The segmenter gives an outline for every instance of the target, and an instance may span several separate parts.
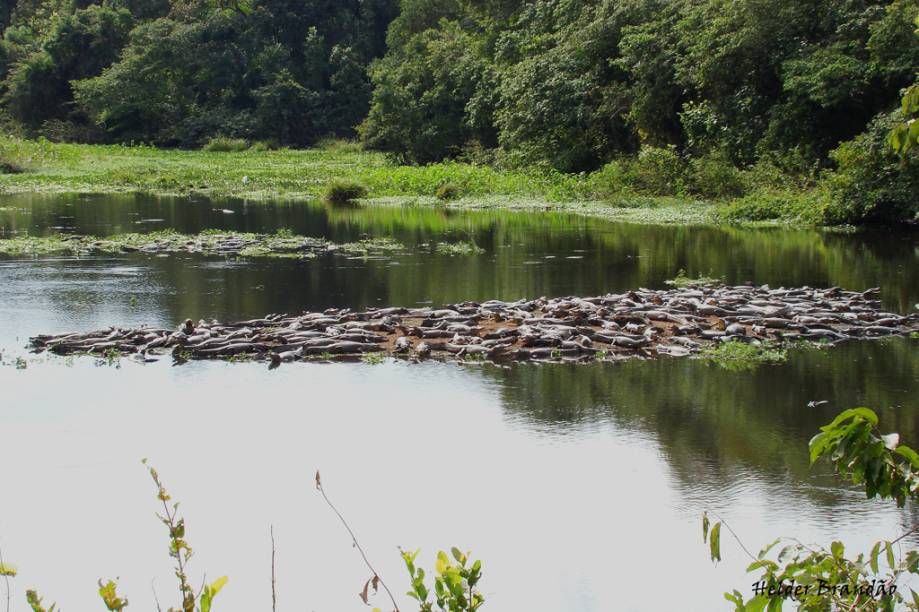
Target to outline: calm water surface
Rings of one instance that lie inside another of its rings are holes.
[[[195,579],[231,576],[218,608],[228,612],[270,609],[270,524],[276,529],[279,610],[365,610],[356,595],[367,576],[346,534],[311,484],[316,468],[386,581],[400,594],[407,585],[396,547],[421,548],[427,566],[436,550],[458,544],[484,560],[487,609],[535,611],[724,610],[723,590],[750,591],[744,552],[726,537],[722,565],[710,565],[698,528],[703,510],[724,517],[754,550],[782,534],[824,544],[838,538],[857,548],[898,534],[916,521],[914,509],[898,510],[840,485],[825,469],[808,467],[806,444],[817,428],[846,406],[869,405],[908,440],[919,441],[919,342],[910,339],[853,343],[825,351],[796,351],[786,364],[738,374],[686,359],[583,366],[463,366],[452,364],[292,364],[270,372],[261,364],[192,363],[175,368],[166,360],[144,366],[125,359],[118,366],[29,355],[24,346],[33,334],[131,324],[176,325],[187,317],[229,319],[308,309],[604,293],[638,287],[660,287],[679,270],[774,285],[839,285],[856,291],[880,285],[887,308],[905,313],[919,301],[919,237],[909,234],[829,234],[807,231],[631,226],[556,214],[464,213],[413,207],[331,208],[315,203],[256,204],[143,198],[0,197],[0,236],[175,230],[191,233],[210,228],[271,232],[280,227],[341,242],[367,237],[393,237],[407,245],[472,239],[487,252],[476,258],[407,253],[380,260],[325,256],[311,261],[240,261],[188,256],[62,257],[0,261],[0,350],[7,365],[24,356],[28,368],[0,367],[0,546],[5,560],[18,564],[13,610],[25,610],[23,591],[33,587],[68,610],[98,609],[95,580],[117,576],[136,609],[151,609],[154,588],[164,606],[176,604],[163,530],[153,515],[157,502],[139,459],[149,457],[182,505],[195,555],[191,568]],[[830,403],[808,409],[812,399]]]

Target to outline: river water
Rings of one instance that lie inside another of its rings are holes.
[[[749,559],[726,532],[720,565],[711,564],[701,537],[702,512],[720,515],[754,552],[780,535],[827,545],[836,538],[861,551],[878,539],[895,537],[917,521],[914,509],[900,510],[841,485],[823,465],[809,466],[806,445],[819,426],[843,409],[864,404],[878,410],[884,426],[919,444],[919,340],[858,341],[826,350],[794,350],[786,364],[737,373],[690,359],[583,365],[355,364],[289,364],[273,371],[257,363],[194,362],[174,368],[168,359],[148,364],[34,356],[25,349],[30,335],[133,324],[176,326],[186,318],[236,319],[333,307],[436,304],[468,300],[599,294],[640,287],[659,288],[679,271],[776,286],[840,286],[857,291],[880,285],[887,308],[906,313],[919,301],[919,235],[893,232],[838,234],[791,230],[626,225],[555,213],[456,212],[420,206],[331,207],[316,203],[256,203],[139,197],[0,197],[0,237],[70,232],[100,235],[171,228],[190,233],[212,228],[267,232],[282,228],[339,242],[389,236],[409,246],[407,252],[384,258],[323,257],[306,261],[139,255],[0,260],[0,467],[0,550],[21,572],[12,581],[14,610],[25,610],[24,589],[35,588],[67,610],[99,609],[96,580],[118,576],[133,609],[153,609],[155,590],[164,608],[178,603],[164,529],[156,520],[155,490],[140,461],[148,457],[178,500],[195,553],[189,571],[195,582],[230,575],[214,609],[225,612],[271,609],[271,524],[275,530],[278,610],[366,610],[357,595],[368,576],[346,532],[314,487],[315,470],[404,610],[411,609],[398,547],[421,550],[421,563],[430,568],[436,550],[457,546],[483,560],[486,611],[726,610],[723,591],[750,592]],[[487,251],[479,256],[432,255],[413,246],[470,239]]]

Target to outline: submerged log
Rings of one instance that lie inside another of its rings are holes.
[[[431,358],[481,361],[536,360],[580,363],[597,359],[648,358],[660,355],[687,356],[724,342],[767,343],[806,341],[834,344],[845,340],[903,336],[919,331],[919,313],[901,315],[884,311],[872,297],[879,289],[857,292],[806,287],[771,289],[767,286],[729,286],[713,284],[655,291],[646,289],[595,297],[539,298],[535,300],[468,302],[435,308],[330,309],[296,315],[270,314],[263,318],[227,323],[184,320],[176,331],[144,327],[133,329],[114,327],[93,332],[34,336],[30,343],[35,352],[50,351],[59,355],[117,353],[136,354],[172,354],[177,360],[245,357],[273,364],[318,359],[354,360],[371,352],[415,360]]]

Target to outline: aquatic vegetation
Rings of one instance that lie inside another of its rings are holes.
[[[378,365],[384,363],[386,358],[385,353],[381,352],[373,352],[364,354],[361,358],[361,361],[366,364],[371,365]]]
[[[703,348],[698,355],[703,359],[712,362],[729,371],[751,371],[761,365],[784,363],[787,359],[787,350],[768,342],[743,342],[736,340],[728,340],[713,346]]]
[[[0,255],[17,256],[119,254],[139,252],[151,254],[174,253],[196,253],[210,255],[307,259],[321,254],[335,252],[351,253],[390,252],[404,249],[403,245],[388,238],[362,240],[354,243],[336,244],[322,238],[293,235],[290,231],[280,231],[275,234],[259,234],[212,230],[207,230],[195,235],[188,235],[168,230],[158,232],[121,234],[102,238],[92,236],[72,235],[58,235],[43,237],[23,237],[0,239]]]
[[[349,254],[368,254],[374,252],[390,252],[404,250],[405,246],[390,238],[368,238],[356,242],[339,245],[334,248],[336,251]]]
[[[285,229],[272,234],[243,233],[220,230],[207,230],[195,235],[182,234],[169,230],[147,233],[120,234],[103,238],[79,235],[56,235],[44,237],[29,236],[0,239],[0,255],[19,257],[32,257],[54,255],[77,255],[142,253],[154,254],[196,253],[206,255],[236,256],[242,258],[270,258],[311,259],[326,253],[339,253],[347,255],[364,255],[404,251],[407,247],[391,238],[367,238],[351,243],[335,244],[323,238],[298,236]],[[470,256],[486,252],[473,242],[461,242],[455,243],[437,243],[434,248],[438,254]],[[131,296],[130,306],[137,306],[137,296]]]
[[[454,243],[438,243],[435,248],[436,253],[443,255],[452,255],[450,256],[462,255],[466,256],[471,255],[479,255],[485,253],[485,249],[481,248],[473,242],[469,241],[462,241]]]
[[[675,278],[665,281],[666,284],[679,288],[683,288],[698,285],[715,284],[723,282],[722,278],[701,275],[696,278],[690,278],[684,269],[680,269]]]
[[[721,560],[721,526],[726,528],[753,562],[747,568],[748,573],[762,572],[753,586],[753,596],[747,601],[739,590],[724,594],[725,598],[736,606],[735,610],[781,610],[784,603],[793,603],[803,610],[862,610],[877,612],[898,609],[919,610],[919,596],[909,586],[908,579],[919,575],[919,552],[910,549],[903,553],[898,543],[919,530],[916,526],[894,539],[876,542],[871,549],[856,556],[847,555],[844,543],[836,540],[829,547],[806,545],[794,538],[778,538],[753,555],[724,519],[712,525],[706,512],[702,519],[703,538],[708,544],[712,562]],[[808,446],[812,464],[821,459],[829,459],[839,477],[852,484],[863,486],[867,498],[893,499],[898,507],[919,499],[919,453],[901,443],[898,433],[882,434],[875,411],[863,407],[845,410],[811,439]],[[888,566],[882,572],[882,557]],[[909,588],[909,600],[904,594]]]
[[[368,193],[367,188],[358,182],[339,179],[331,182],[326,188],[324,195],[325,200],[332,203],[346,203],[366,197]]]

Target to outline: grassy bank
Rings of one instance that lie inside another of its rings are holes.
[[[160,195],[200,195],[217,198],[230,197],[251,200],[320,198],[344,181],[365,188],[368,200],[381,204],[410,202],[459,208],[491,208],[533,210],[563,210],[586,215],[642,223],[789,222],[819,223],[822,193],[802,186],[775,172],[760,170],[741,171],[712,164],[698,167],[676,179],[663,159],[636,160],[612,164],[592,174],[569,175],[545,170],[502,170],[487,166],[455,162],[418,166],[394,166],[381,154],[362,151],[355,144],[337,143],[311,150],[184,151],[139,147],[58,144],[1,137],[0,158],[22,171],[0,174],[0,193],[114,193],[139,192]]]

